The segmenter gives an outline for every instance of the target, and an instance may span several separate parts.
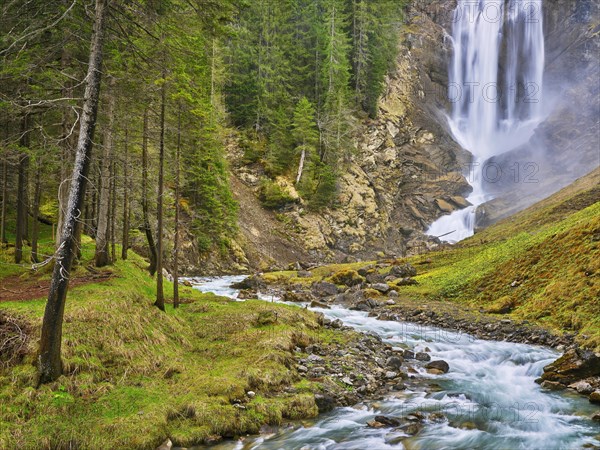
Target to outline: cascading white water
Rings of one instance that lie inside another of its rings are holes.
[[[512,149],[526,142],[542,119],[542,98],[545,55],[542,9],[542,0],[459,0],[455,12],[452,38],[454,51],[449,70],[449,98],[453,105],[449,123],[452,133],[459,144],[473,154],[473,160],[465,175],[474,189],[467,199],[472,206],[443,217],[431,225],[426,233],[450,242],[457,242],[474,234],[476,207],[492,199],[485,191],[484,181],[500,181],[502,175],[495,164],[485,165],[488,159]]]
[[[598,426],[589,418],[597,408],[586,399],[564,392],[546,393],[534,382],[545,366],[558,356],[558,352],[547,348],[506,342],[482,341],[468,335],[409,323],[377,320],[366,312],[348,310],[340,306],[334,306],[330,309],[310,308],[333,320],[339,319],[355,330],[380,335],[385,342],[395,347],[407,347],[416,352],[425,350],[435,359],[443,359],[449,363],[450,371],[443,376],[427,374],[423,367],[416,366],[424,387],[398,392],[365,408],[339,408],[318,418],[312,425],[284,427],[269,434],[225,442],[212,448],[216,450],[304,450],[423,449],[556,449],[595,448],[599,443]],[[427,421],[416,436],[409,436],[400,430],[370,428],[365,425],[377,415],[401,417],[413,412],[442,413],[446,419],[439,421]],[[230,287],[230,283],[241,281],[242,277],[222,277],[209,279],[195,278],[189,279],[199,290],[237,298],[238,290]],[[272,302],[273,296],[262,297]]]

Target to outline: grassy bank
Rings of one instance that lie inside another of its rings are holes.
[[[146,262],[133,253],[127,262],[120,261],[101,275],[104,281],[81,284],[70,291],[65,316],[63,353],[66,374],[55,383],[35,389],[35,351],[45,302],[44,298],[0,302],[0,314],[15,320],[27,336],[23,360],[0,366],[0,448],[38,449],[42,448],[131,449],[155,448],[168,436],[178,445],[190,446],[215,436],[234,436],[258,431],[262,424],[315,416],[317,411],[312,393],[319,386],[300,380],[294,369],[291,350],[300,342],[341,339],[339,335],[318,327],[314,314],[298,308],[255,301],[242,303],[184,288],[182,294],[185,303],[178,311],[169,306],[166,315],[153,307],[154,281],[144,269]],[[23,268],[4,265],[3,283],[19,274],[21,286],[44,282],[49,274],[31,274]],[[85,278],[90,273],[85,262],[72,275],[73,279]],[[93,245],[84,244],[84,261],[91,259]],[[2,261],[10,261],[10,251],[4,251]],[[251,390],[257,395],[250,399],[246,393]]]
[[[400,293],[401,299],[413,301],[416,305],[433,300],[465,305],[491,313],[501,313],[518,320],[527,320],[558,332],[577,332],[580,344],[600,350],[600,169],[549,198],[478,233],[473,237],[444,250],[406,259],[418,269],[417,286],[392,286]],[[271,282],[311,283],[317,280],[334,280],[333,274],[343,271],[354,270],[372,263],[360,263],[322,267],[313,271],[311,278],[299,278],[296,272],[283,272],[267,274],[265,278]]]

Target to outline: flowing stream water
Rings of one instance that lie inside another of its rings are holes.
[[[467,199],[472,206],[442,217],[431,225],[426,233],[450,242],[456,242],[474,235],[476,210],[478,206],[492,199],[485,189],[485,182],[499,182],[508,174],[503,174],[497,165],[488,163],[489,158],[513,149],[528,141],[537,125],[543,120],[542,102],[545,54],[542,7],[543,0],[459,0],[454,13],[452,41],[454,51],[449,66],[449,100],[454,106],[448,119],[450,127],[456,141],[473,155],[473,160],[464,174],[474,190]]]
[[[214,448],[222,450],[318,450],[449,449],[525,449],[529,450],[580,449],[587,445],[600,446],[600,427],[589,418],[597,409],[584,398],[570,393],[543,392],[534,380],[541,375],[543,367],[558,357],[559,353],[549,348],[504,342],[478,340],[468,335],[402,322],[383,321],[370,317],[367,313],[336,307],[330,309],[314,309],[332,319],[341,319],[345,324],[359,331],[375,333],[392,345],[422,350],[427,347],[432,358],[446,360],[451,370],[445,375],[431,375],[422,370],[417,376],[423,380],[423,389],[391,394],[388,399],[362,407],[336,409],[311,422],[283,428],[268,435],[249,438],[239,442],[225,442]],[[371,429],[365,425],[377,415],[401,417],[414,411],[443,413],[447,419],[439,423],[429,423],[414,437],[386,429]],[[197,289],[237,299],[237,292],[229,287],[234,282],[243,280],[242,276],[192,280]],[[432,393],[431,383],[438,385]]]

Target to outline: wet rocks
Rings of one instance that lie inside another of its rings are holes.
[[[264,287],[265,284],[261,277],[257,276],[251,276],[239,282],[231,284],[231,289],[248,290],[252,290],[257,291]]]
[[[476,315],[472,313],[464,314],[456,314],[443,311],[439,311],[420,306],[398,302],[393,308],[387,308],[379,314],[378,318],[382,320],[388,320],[405,321],[452,330],[460,334],[468,334],[481,339],[505,341],[547,346],[556,348],[561,345],[568,347],[573,346],[573,335],[557,336],[546,330],[531,325],[525,321],[518,323],[514,321],[508,322],[503,322],[492,316]]]
[[[582,380],[575,383],[569,384],[568,388],[575,390],[580,394],[584,395],[588,395],[592,394],[595,390],[594,386],[588,382],[584,380]],[[595,385],[600,385],[600,380],[595,380]]]
[[[559,359],[544,368],[544,373],[541,378],[545,381],[549,381],[558,382],[566,386],[586,378],[591,377],[600,376],[600,355],[594,353],[594,352],[581,349],[570,349]]]
[[[310,307],[313,308],[330,309],[330,306],[327,304],[322,302],[316,301],[318,300],[314,300],[310,302]]]
[[[415,359],[419,361],[426,362],[427,362],[431,360],[431,356],[427,353],[423,352],[419,352],[415,355]]]
[[[590,393],[589,399],[590,403],[599,404],[600,404],[600,390],[598,391],[596,391],[591,394]]]
[[[325,394],[315,394],[315,402],[317,406],[319,413],[323,413],[328,412],[332,410],[336,407],[336,400],[332,396]]]
[[[432,361],[424,366],[429,371],[438,371],[444,374],[448,372],[450,368],[447,362],[442,360],[435,360],[437,361]],[[435,372],[431,372],[429,373],[433,373]]]
[[[404,362],[402,358],[397,356],[392,356],[386,361],[386,365],[393,370],[399,370],[402,366],[403,362]]]
[[[544,381],[541,383],[541,387],[545,389],[555,391],[564,390],[565,386],[562,384],[557,382],[549,381]]]
[[[374,422],[375,421],[388,427],[396,427],[401,425],[401,420],[393,417],[390,417],[379,415],[374,418]]]

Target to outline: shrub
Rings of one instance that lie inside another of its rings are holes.
[[[259,197],[264,207],[271,209],[279,209],[284,207],[289,204],[294,203],[296,200],[283,188],[273,181],[264,178],[261,183]]]

